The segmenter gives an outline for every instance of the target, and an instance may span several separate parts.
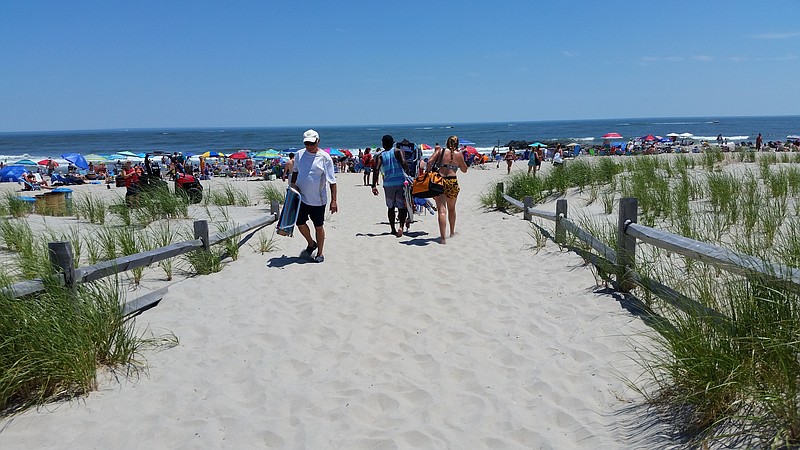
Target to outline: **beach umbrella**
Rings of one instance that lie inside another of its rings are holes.
[[[329,148],[323,149],[332,156],[344,156],[344,155],[339,149]]]
[[[90,155],[85,155],[84,157],[88,162],[97,163],[106,162],[107,158],[103,156],[96,154],[88,154]]]
[[[685,138],[689,138],[693,137],[693,134],[688,132],[686,132],[678,135],[678,137]]]
[[[800,135],[789,135],[788,134],[787,139],[793,140],[796,140],[800,139]]]
[[[425,143],[419,145],[419,148],[424,151],[426,150],[430,150],[433,148],[427,144],[423,144]]]
[[[671,133],[670,133],[665,136],[669,137],[677,137],[681,136],[677,133],[673,133],[675,132]]]
[[[547,145],[539,142],[535,142],[535,143],[530,144],[527,146],[532,147],[547,147]]]
[[[117,153],[120,155],[131,157],[141,157],[140,155],[130,151],[122,151]]]
[[[38,163],[29,159],[23,159],[13,163],[14,165],[27,166],[36,166],[39,164]]]
[[[580,144],[573,142],[571,143],[566,144],[566,147],[574,147]]]
[[[0,169],[0,182],[17,182],[23,177],[27,170],[24,166],[18,165],[10,165]]]
[[[477,144],[467,139],[459,138],[459,142],[461,145],[468,146],[473,146]]]
[[[230,155],[229,158],[234,159],[240,160],[249,159],[249,156],[246,152],[240,151]]]
[[[475,148],[471,146],[467,146],[465,149],[466,153],[472,155],[476,155],[479,153],[476,148]]]
[[[88,169],[88,163],[82,155],[78,153],[70,153],[66,154],[62,154],[61,157],[74,165],[79,168],[84,170]]]
[[[618,133],[614,132],[610,132],[602,136],[602,139],[607,139],[605,140],[612,139],[619,139],[623,137]]]
[[[224,158],[225,156],[223,153],[214,151],[207,151],[200,155],[206,158],[210,158],[208,157],[216,158],[220,158],[220,157]]]
[[[641,138],[644,141],[654,141],[658,139],[651,134],[648,135]]]
[[[351,157],[353,156],[350,150],[346,149],[344,149],[343,152],[347,157]]]
[[[49,159],[45,159],[40,161],[36,164],[46,166],[48,166],[50,163],[52,161],[55,167],[56,165],[56,167],[60,164],[54,160]]]

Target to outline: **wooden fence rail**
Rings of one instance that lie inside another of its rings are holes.
[[[717,312],[710,310],[666,286],[634,272],[637,240],[713,266],[732,273],[751,276],[755,275],[790,285],[795,289],[800,287],[800,270],[764,261],[754,256],[740,254],[730,250],[636,223],[638,211],[637,198],[620,198],[618,223],[617,248],[611,248],[590,233],[567,218],[567,201],[563,199],[557,201],[555,214],[550,212],[531,209],[532,202],[529,196],[521,202],[504,193],[503,184],[499,183],[496,190],[509,203],[523,210],[524,218],[529,221],[536,217],[556,222],[555,242],[559,244],[566,244],[565,232],[568,232],[597,251],[604,264],[612,267],[616,278],[616,287],[626,293],[635,285],[647,287],[655,294],[683,310],[702,311],[707,314],[720,316]]]
[[[84,267],[74,268],[74,257],[70,242],[54,242],[48,244],[51,263],[58,272],[56,282],[72,288],[78,283],[88,283],[126,271],[149,266],[154,263],[172,258],[197,250],[207,250],[212,246],[250,231],[254,231],[276,221],[278,206],[274,201],[271,205],[271,214],[213,235],[208,234],[208,222],[204,220],[194,221],[194,229],[195,239],[176,243],[132,255],[128,255]],[[2,289],[2,294],[17,298],[44,291],[45,287],[41,279],[19,282]],[[123,308],[124,314],[130,314],[149,307],[161,300],[168,289],[163,288],[127,302]]]

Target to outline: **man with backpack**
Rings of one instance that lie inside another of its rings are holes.
[[[387,214],[392,234],[398,237],[402,237],[404,228],[410,211],[406,208],[404,186],[409,168],[404,157],[404,153],[399,146],[393,149],[394,140],[391,135],[386,135],[381,139],[384,150],[375,160],[375,168],[372,181],[372,191],[374,195],[378,195],[377,182],[380,171],[384,176],[384,189]],[[399,217],[400,227],[398,231],[395,225],[396,213],[395,208]]]

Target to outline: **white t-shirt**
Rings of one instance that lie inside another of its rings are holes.
[[[293,171],[298,174],[297,179],[295,184],[300,192],[303,203],[313,206],[324,206],[328,204],[327,187],[328,183],[332,184],[336,184],[334,164],[330,155],[321,149],[314,154],[302,149],[296,154]]]

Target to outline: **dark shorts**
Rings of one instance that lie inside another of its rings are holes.
[[[402,209],[406,208],[405,199],[404,186],[384,186],[386,207],[391,208],[398,208]]]
[[[364,167],[364,171],[365,175],[369,175],[370,174],[372,170],[371,167]]]
[[[296,225],[304,225],[310,217],[315,227],[322,227],[324,223],[324,220],[326,205],[316,206],[312,206],[301,202]]]

